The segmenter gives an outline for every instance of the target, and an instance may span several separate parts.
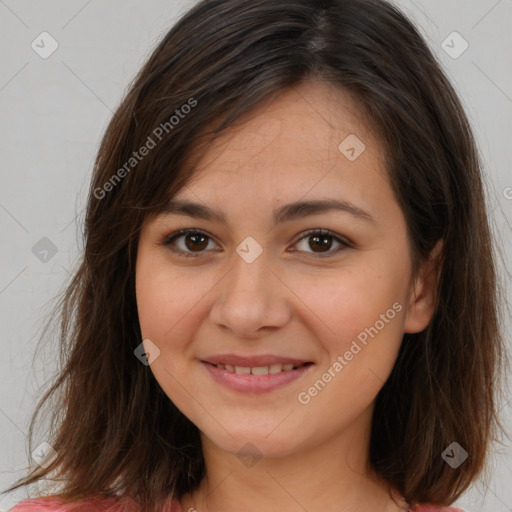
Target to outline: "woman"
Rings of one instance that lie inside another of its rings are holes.
[[[58,409],[65,413],[51,443],[54,457],[11,490],[53,474],[66,484],[51,496],[18,503],[14,512],[51,510],[294,511],[445,511],[480,474],[498,423],[494,386],[502,353],[494,255],[485,206],[480,165],[471,130],[457,96],[418,31],[397,9],[382,0],[212,0],[199,2],[167,34],[140,71],[106,131],[96,161],[87,210],[85,255],[63,303],[63,344],[70,352],[58,380],[43,400],[66,386]]]

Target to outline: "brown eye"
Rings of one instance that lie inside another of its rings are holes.
[[[331,255],[351,246],[351,244],[345,241],[328,230],[312,230],[299,240],[298,244],[303,243],[303,248],[306,244],[303,242],[307,240],[307,247],[310,251],[301,249],[305,252],[311,252],[315,255],[324,253],[327,255]],[[333,241],[338,244],[334,250],[330,250],[333,246]]]
[[[332,236],[328,235],[313,235],[309,237],[309,246],[311,249],[315,249],[315,247],[319,248],[321,252],[325,252],[329,250],[332,245]]]
[[[162,243],[164,245],[169,246],[172,251],[177,253],[181,253],[185,256],[198,256],[202,254],[208,246],[208,245],[212,238],[201,232],[196,230],[181,230],[166,238]]]
[[[213,241],[208,235],[200,231],[192,229],[185,229],[177,232],[165,238],[161,245],[169,246],[170,250],[173,252],[186,257],[195,257],[207,252],[208,244]],[[321,230],[317,229],[308,231],[299,241],[296,245],[308,242],[306,247],[298,251],[309,253],[319,257],[332,255],[352,246],[351,244],[328,230]],[[338,244],[332,251],[333,243]]]
[[[205,248],[208,244],[207,237],[201,234],[189,234],[184,236],[185,245],[187,248],[193,251],[197,250],[201,250]]]

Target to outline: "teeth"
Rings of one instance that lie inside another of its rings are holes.
[[[268,374],[269,368],[267,367],[253,367],[255,368],[251,368],[251,373],[254,375],[263,375]]]
[[[278,364],[273,364],[268,367],[269,373],[272,374],[278,373],[282,371],[282,365]]]
[[[269,374],[274,374],[278,373],[282,371],[290,371],[299,367],[291,363],[282,365],[280,364],[273,364],[269,366],[255,367],[245,367],[229,365],[218,364],[214,365],[219,369],[228,371],[232,373],[242,374],[263,375]]]

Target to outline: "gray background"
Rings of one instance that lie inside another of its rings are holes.
[[[2,490],[22,475],[29,456],[26,440],[30,414],[58,360],[57,346],[54,341],[35,355],[36,344],[55,295],[66,283],[75,267],[81,247],[81,225],[90,175],[101,135],[132,77],[179,14],[195,3],[189,0],[111,1],[78,0],[66,1],[0,0],[0,138],[1,150],[0,225],[1,239],[0,266],[0,318],[2,329],[2,356],[0,360],[0,485]],[[512,210],[511,136],[512,92],[511,56],[512,40],[512,0],[401,0],[396,3],[418,24],[458,90],[473,124],[484,160],[488,185],[489,216],[504,252],[501,274],[508,284],[505,268],[510,269]],[[505,437],[502,445],[494,445],[488,485],[480,482],[456,502],[467,511],[499,512],[512,511],[512,461],[511,438]],[[57,50],[44,60],[30,45],[45,30],[59,43]],[[26,496],[27,488],[0,499],[0,512],[6,510]],[[443,49],[443,41],[458,53],[464,43],[451,35],[456,30],[470,45],[465,52],[455,59]],[[511,403],[509,395],[502,404],[503,420],[508,428],[511,424]],[[506,332],[511,332],[509,319]]]

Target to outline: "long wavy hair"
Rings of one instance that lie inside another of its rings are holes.
[[[427,259],[437,241],[443,240],[434,316],[425,331],[404,335],[395,367],[376,398],[369,451],[374,470],[410,503],[452,504],[484,470],[490,445],[502,428],[497,411],[504,357],[502,329],[502,290],[497,275],[497,252],[489,224],[481,164],[472,131],[457,95],[418,30],[396,7],[382,0],[202,0],[189,10],[167,33],[135,77],[104,134],[94,166],[84,224],[84,249],[77,271],[61,295],[55,313],[60,315],[61,364],[53,382],[37,405],[30,424],[28,452],[34,451],[33,432],[42,405],[51,409],[51,424],[44,438],[58,454],[50,464],[29,466],[30,473],[7,491],[42,480],[59,483],[58,495],[69,504],[91,496],[133,499],[139,508],[155,512],[171,500],[195,489],[205,474],[199,431],[161,390],[150,369],[133,354],[142,341],[135,296],[135,266],[139,231],[148,216],[161,212],[169,199],[193,178],[193,160],[224,130],[241,122],[243,114],[310,78],[325,80],[354,95],[384,143],[387,170],[392,187],[406,220],[414,274]],[[468,459],[455,471],[442,459],[442,452],[455,440],[469,453]]]

